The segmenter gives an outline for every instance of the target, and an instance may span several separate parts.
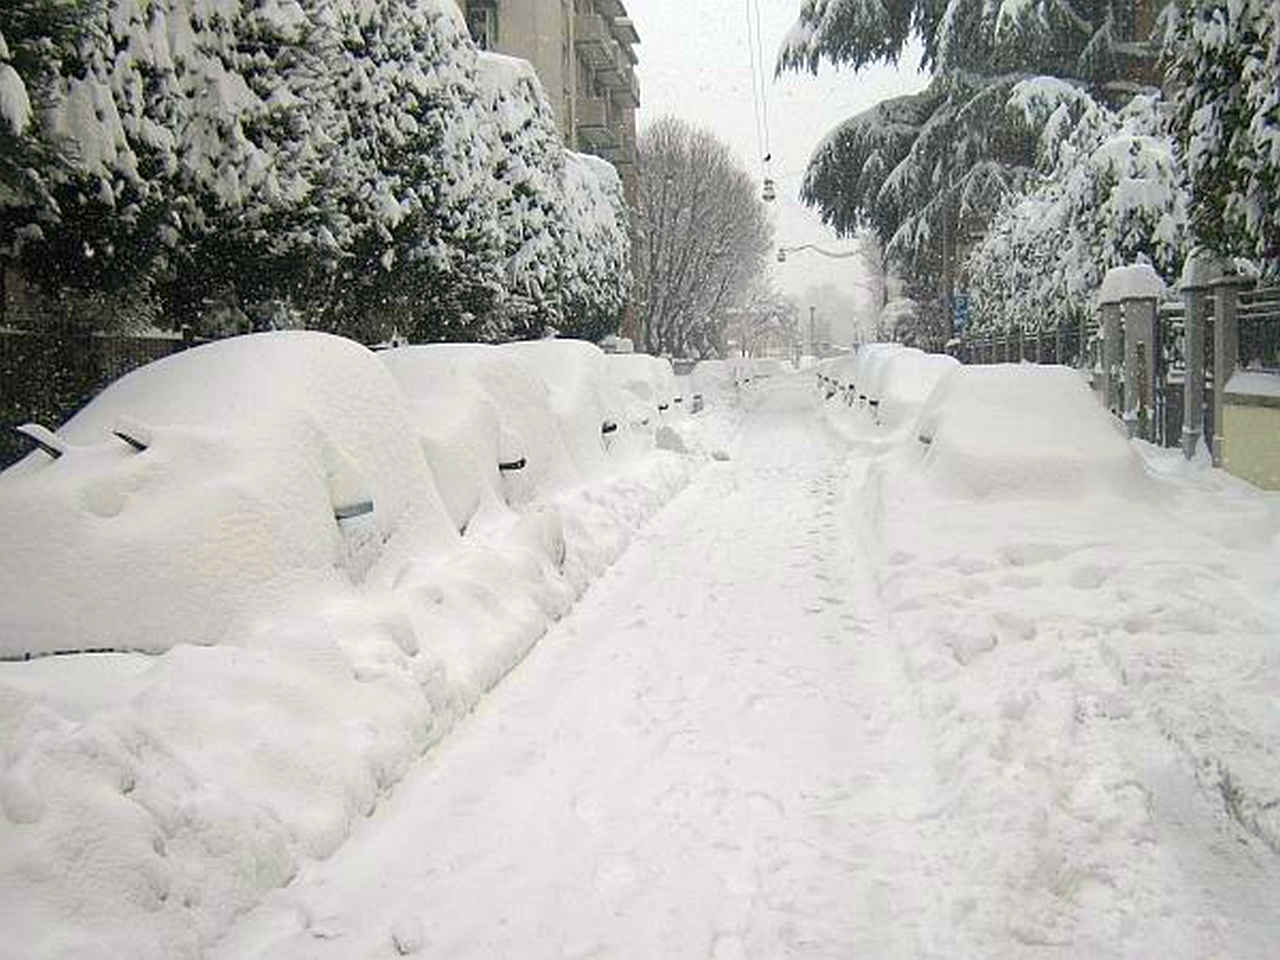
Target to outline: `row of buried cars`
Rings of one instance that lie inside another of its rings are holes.
[[[569,340],[417,346],[375,352],[342,338],[308,330],[234,337],[178,353],[132,372],[109,387],[55,432],[30,424],[25,428],[37,449],[0,475],[0,657],[43,655],[69,646],[159,651],[177,640],[217,642],[219,609],[237,609],[327,577],[360,583],[382,561],[430,554],[480,525],[606,473],[617,463],[653,447],[655,434],[703,400],[697,376],[676,378],[669,361],[644,355],[607,355],[591,343]],[[97,625],[73,640],[68,623]],[[711,364],[702,374],[714,390],[718,373]]]

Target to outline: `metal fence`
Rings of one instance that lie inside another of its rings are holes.
[[[1082,337],[1087,347],[1096,327],[1096,321],[1087,317],[1082,321],[1063,322],[1051,329],[1027,332],[1019,328],[979,337],[960,338],[954,354],[964,363],[979,364],[1025,362],[1082,366],[1081,345]]]
[[[31,449],[31,442],[14,432],[14,427],[32,421],[56,428],[112,381],[134,369],[202,341],[178,336],[121,336],[74,332],[0,330],[0,470],[19,459]]]
[[[1198,436],[1213,440],[1215,457],[1220,436],[1224,383],[1236,369],[1280,372],[1280,286],[1261,286],[1229,276],[1162,303],[1129,301],[1114,305],[1118,319],[1110,334],[1100,316],[1089,316],[1032,334],[1016,329],[980,337],[965,337],[953,344],[953,354],[965,364],[982,364],[1012,362],[1060,363],[1085,370],[1107,408],[1132,423],[1133,433],[1165,446],[1193,445]],[[1155,317],[1149,328],[1151,343],[1134,342],[1133,330],[1126,332],[1126,318],[1136,331],[1141,310],[1154,307]],[[1200,343],[1187,343],[1188,330],[1193,330]]]

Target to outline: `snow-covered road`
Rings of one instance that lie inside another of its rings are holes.
[[[1116,955],[1167,954],[1170,944],[1230,943],[1231,901],[1255,926],[1235,945],[1258,950],[1271,923],[1265,885],[1277,872],[1259,849],[1242,851],[1250,876],[1195,875],[1212,834],[1169,852],[1163,844],[1187,824],[1153,825],[1132,851],[1046,863],[1057,919],[1023,925],[1006,911],[1046,909],[1041,889],[1014,889],[1001,847],[1036,847],[1026,837],[1002,835],[984,800],[1011,795],[1007,786],[956,804],[956,791],[936,782],[938,735],[922,705],[921,678],[879,606],[853,522],[869,456],[850,451],[813,412],[812,396],[796,381],[778,381],[759,390],[728,462],[712,464],[647,527],[623,557],[458,729],[423,761],[333,857],[309,866],[238,925],[214,954],[221,958],[586,958],[1094,956],[1122,914],[1124,936],[1109,945]],[[1145,862],[1107,894],[1095,880],[1128,855]],[[1204,798],[1190,798],[1185,818],[1203,817]],[[1229,873],[1237,855],[1217,851]],[[1134,760],[1160,769],[1162,755]],[[1027,811],[1048,798],[1028,795]]]
[[[846,454],[814,416],[808,392],[791,385],[764,397],[727,463],[716,464],[656,519],[625,556],[462,727],[428,759],[340,852],[276,895],[223,945],[222,956],[355,957],[394,955],[394,941],[437,957],[680,957],[920,955],[929,907],[931,773],[895,648],[882,642],[872,612],[860,604],[857,563],[840,523],[848,484]]]

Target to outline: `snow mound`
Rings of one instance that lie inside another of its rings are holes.
[[[502,345],[499,350],[527,365],[545,384],[549,392],[552,411],[558,420],[573,463],[582,476],[589,477],[605,469],[607,458],[606,448],[602,441],[602,430],[607,423],[618,424],[628,407],[627,397],[613,383],[606,365],[606,355],[599,347],[586,341],[566,339],[515,342]]]
[[[688,375],[689,380],[694,392],[702,394],[705,401],[711,402],[713,398],[726,398],[733,394],[733,372],[728,362],[723,360],[702,360],[697,363]]]
[[[464,531],[477,516],[503,504],[516,506],[564,488],[580,479],[571,462],[559,420],[553,415],[548,387],[527,364],[492,346],[473,344],[399,347],[379,354],[408,399],[417,437],[454,526]]]
[[[396,383],[370,351],[350,341],[320,333],[295,331],[239,337],[185,351],[139,369],[112,384],[58,432],[71,449],[57,461],[38,451],[0,475],[0,521],[9,542],[0,558],[0,653],[10,657],[84,647],[160,652],[180,643],[216,644],[287,600],[361,581],[372,564],[386,552],[418,553],[453,542],[456,537],[421,454],[411,443],[407,411]],[[140,453],[112,433],[124,425],[124,432],[145,433],[150,445]]]
[[[1149,492],[1145,470],[1118,423],[1103,410],[1076,371],[1058,366],[996,365],[956,368],[939,383],[922,410],[917,426],[918,438],[929,446],[925,461],[926,476],[953,495],[969,498],[1025,497],[1070,500],[1089,494],[1140,497]]]
[[[785,373],[786,369],[782,360],[772,357],[748,357],[736,359],[728,361],[736,379],[740,381],[748,379],[773,377]]]

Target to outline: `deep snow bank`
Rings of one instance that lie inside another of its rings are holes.
[[[1280,690],[1280,500],[1169,451],[1127,442],[1070,370],[999,366],[956,370],[941,382],[913,430],[888,431],[864,411],[831,397],[824,409],[868,458],[850,502],[875,605],[861,615],[878,618],[885,641],[897,645],[933,741],[939,812],[1009,841],[996,852],[948,850],[952,868],[970,881],[943,898],[942,910],[961,911],[974,940],[961,945],[966,956],[1015,956],[1051,945],[1065,955],[1271,956],[1279,926],[1273,900],[1280,836],[1275,790],[1280,768],[1272,746],[1280,735],[1274,700]]]
[[[0,958],[194,958],[267,890],[288,881],[303,858],[329,855],[418,757],[507,672],[623,548],[638,527],[688,480],[699,461],[646,447],[643,434],[614,444],[599,429],[616,399],[596,349],[586,344],[430,348],[381,358],[337,338],[301,333],[247,337],[192,351],[125,378],[62,431],[77,447],[56,462],[26,461],[0,477],[7,518],[6,552],[21,551],[26,567],[9,562],[3,583],[4,641],[17,649],[34,638],[78,648],[104,636],[126,638],[158,655],[85,655],[0,665]],[[353,548],[333,507],[372,499],[361,541]],[[141,454],[107,433],[121,412],[152,444]],[[526,456],[527,487],[498,472],[496,457]]]

